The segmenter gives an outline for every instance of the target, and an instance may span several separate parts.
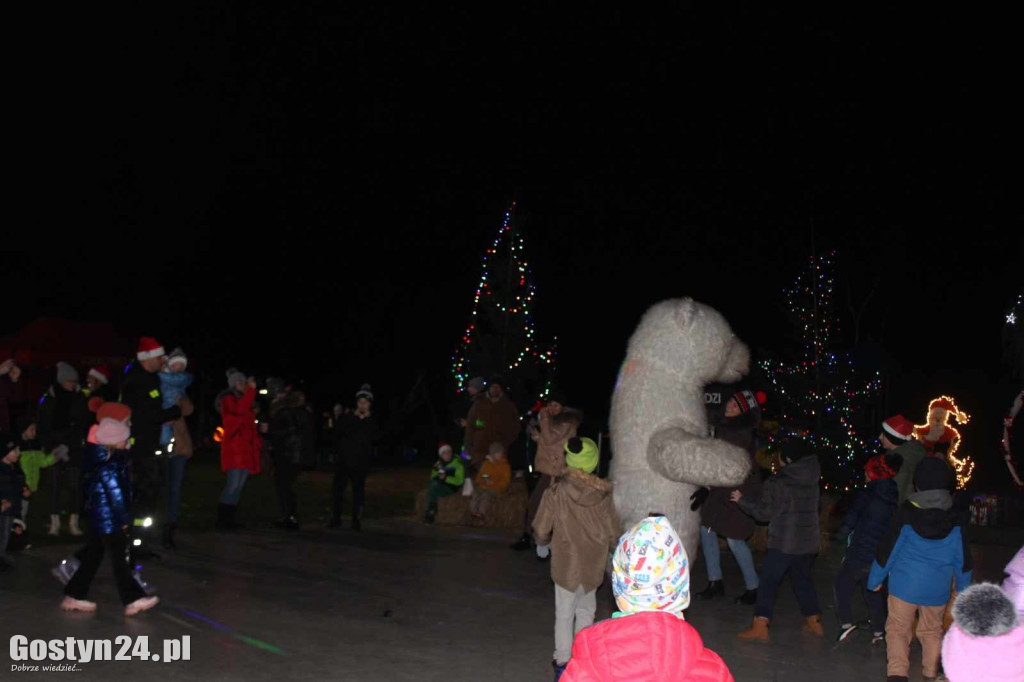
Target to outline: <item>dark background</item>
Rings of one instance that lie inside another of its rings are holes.
[[[686,294],[720,308],[751,347],[784,354],[794,347],[780,295],[813,250],[838,249],[839,347],[860,346],[887,374],[886,407],[923,420],[925,400],[941,392],[970,392],[994,429],[1013,390],[1000,357],[1004,313],[1022,286],[1019,73],[1007,16],[961,7],[954,13],[850,7],[812,12],[736,4],[715,11],[683,3],[626,10],[531,5],[394,7],[377,3],[176,3],[162,7],[96,8],[16,20],[14,97],[12,210],[4,230],[2,334],[42,315],[112,321],[132,335],[155,334],[168,347],[183,345],[199,371],[219,382],[226,366],[305,379],[318,397],[351,399],[361,382],[371,381],[382,405],[401,400],[423,370],[434,395],[447,396],[447,363],[469,315],[483,250],[497,232],[509,202],[516,199],[538,290],[535,312],[540,336],[560,338],[560,384],[601,422],[630,331],[649,303]],[[856,329],[846,299],[864,311]]]

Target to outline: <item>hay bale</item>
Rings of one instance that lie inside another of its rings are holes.
[[[491,527],[521,530],[525,521],[528,497],[525,479],[514,479],[506,492],[493,500],[486,518],[486,526]],[[438,502],[438,511],[434,522],[441,525],[470,525],[471,519],[469,509],[470,497],[458,494],[442,498]],[[427,504],[427,490],[423,489],[417,493],[415,504],[417,518],[424,518]]]

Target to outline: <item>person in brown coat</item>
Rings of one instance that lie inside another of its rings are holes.
[[[538,411],[536,419],[531,422],[528,428],[530,437],[536,444],[534,472],[540,475],[530,495],[527,508],[527,516],[523,535],[512,549],[527,550],[531,545],[530,531],[544,492],[550,485],[553,479],[562,474],[565,469],[565,447],[570,438],[575,438],[583,417],[582,413],[577,410],[565,407],[565,397],[560,391],[552,390],[549,394],[547,403]],[[548,549],[546,545],[538,544],[537,553],[542,560],[548,556]]]
[[[692,509],[701,509],[701,543],[709,580],[707,588],[696,595],[703,600],[725,595],[720,559],[719,536],[726,537],[728,546],[739,564],[745,583],[745,592],[736,599],[737,603],[749,605],[756,603],[759,581],[752,554],[746,541],[755,531],[755,521],[730,500],[730,493],[737,488],[703,488],[694,493]],[[759,397],[750,390],[742,389],[730,394],[726,392],[725,409],[715,424],[715,437],[747,450],[752,460],[751,471],[738,489],[748,499],[756,500],[760,494],[760,469],[753,460],[756,451],[755,432],[760,423],[761,414]]]
[[[504,446],[506,452],[521,430],[520,418],[516,406],[504,392],[502,380],[496,377],[491,380],[484,398],[479,398],[474,401],[467,417],[466,434],[466,444],[471,460],[471,465],[474,472],[479,468],[487,456],[492,443],[499,442]]]
[[[593,624],[596,608],[596,589],[602,582],[609,555],[621,534],[621,525],[614,506],[611,482],[600,478],[592,473],[598,466],[598,448],[590,438],[573,438],[566,445],[566,470],[544,493],[532,528],[539,544],[551,544],[551,577],[555,584],[555,649],[553,657],[556,669],[565,665],[569,658],[575,634]]]

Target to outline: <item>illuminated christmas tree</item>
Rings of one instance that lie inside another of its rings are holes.
[[[547,394],[554,376],[556,353],[554,344],[545,343],[537,334],[532,312],[536,291],[526,254],[523,235],[516,225],[515,214],[516,205],[514,201],[505,214],[501,229],[483,255],[480,279],[475,291],[469,322],[451,359],[451,368],[457,390],[461,391],[468,380],[475,376],[501,375],[514,390],[518,399],[533,399]]]
[[[856,457],[872,451],[877,415],[872,414],[872,407],[880,387],[880,372],[865,373],[857,368],[849,355],[834,350],[833,337],[838,328],[838,320],[832,309],[834,251],[821,256],[813,255],[792,286],[784,290],[786,308],[796,328],[801,346],[792,361],[763,360],[759,364],[775,391],[771,399],[778,407],[784,431],[801,435],[812,443],[819,458],[827,488],[846,488],[859,482],[860,470],[853,465]]]

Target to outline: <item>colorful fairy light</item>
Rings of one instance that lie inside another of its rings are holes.
[[[832,350],[832,339],[839,321],[832,313],[834,251],[821,255],[812,255],[807,266],[784,293],[785,303],[801,338],[801,348],[794,362],[764,360],[758,363],[774,390],[785,430],[791,430],[797,425],[815,425],[801,436],[814,446],[820,457],[827,489],[843,489],[860,476],[853,465],[855,458],[869,449],[870,434],[863,434],[860,428],[866,409],[875,399],[881,389],[881,374],[877,371],[867,377],[857,369],[849,356]]]

